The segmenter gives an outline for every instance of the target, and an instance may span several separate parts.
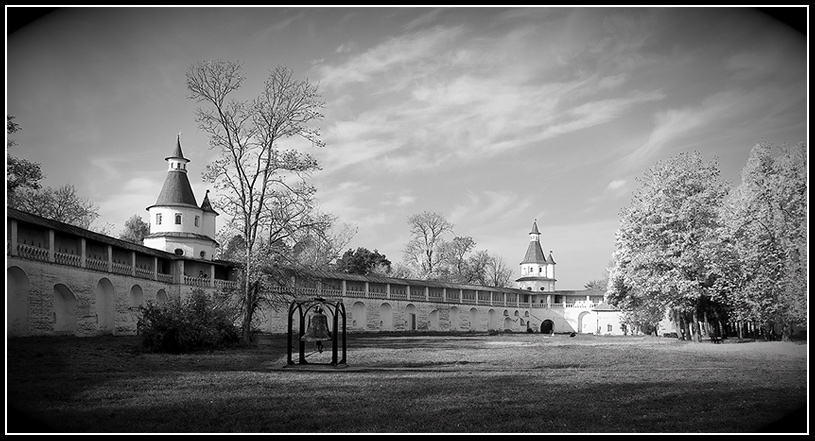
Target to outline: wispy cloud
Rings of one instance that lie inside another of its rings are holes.
[[[383,206],[390,207],[405,207],[410,205],[414,203],[418,198],[408,190],[402,190],[398,192],[389,192],[383,195],[381,203]]]
[[[453,207],[448,216],[448,220],[457,225],[461,225],[463,229],[468,229],[468,232],[456,233],[460,235],[476,235],[480,232],[488,232],[498,230],[495,226],[503,222],[507,219],[516,219],[523,216],[530,208],[532,204],[532,199],[522,197],[513,191],[485,191],[477,193],[467,192],[467,200],[461,202]],[[473,229],[477,225],[478,230]]]
[[[666,149],[694,143],[700,139],[720,138],[748,128],[740,125],[739,121],[751,120],[749,129],[759,131],[765,126],[778,126],[781,114],[803,104],[803,99],[795,84],[786,87],[770,86],[758,86],[749,90],[733,88],[713,94],[695,106],[688,106],[660,111],[653,116],[654,125],[646,142],[624,158],[624,167],[631,169],[646,165]]]
[[[659,90],[626,91],[623,97],[607,96],[625,85],[629,78],[627,72],[602,70],[586,75],[581,69],[571,72],[549,61],[552,51],[563,51],[547,43],[543,44],[541,58],[519,60],[519,46],[528,49],[548,40],[539,27],[527,25],[492,33],[490,39],[482,38],[476,30],[464,26],[432,28],[392,38],[338,64],[320,66],[318,70],[330,93],[341,92],[333,101],[342,107],[334,111],[337,122],[324,131],[335,152],[334,169],[360,164],[391,172],[414,171],[419,163],[425,169],[484,160],[513,149],[537,146],[543,141],[596,126],[614,120],[640,104],[665,98]],[[584,35],[582,45],[574,47],[575,51],[591,52],[596,47]],[[617,54],[633,50],[618,43],[605,43]],[[354,95],[364,84],[364,95],[374,98],[363,103],[361,96]],[[602,51],[588,58],[605,57]],[[366,110],[355,113],[357,105]]]
[[[445,9],[443,8],[435,8],[407,23],[403,26],[405,30],[412,30],[429,24],[434,22],[437,18]]]
[[[461,28],[443,28],[439,27],[429,31],[425,31],[390,39],[376,47],[361,54],[353,57],[346,62],[335,66],[322,65],[317,68],[321,84],[327,88],[340,88],[349,84],[369,81],[374,76],[393,69],[417,63],[426,58],[429,53],[435,53],[438,49],[458,36],[461,32]]]
[[[264,29],[261,30],[260,35],[260,41],[267,41],[270,35],[274,33],[288,30],[294,22],[302,21],[305,17],[305,11],[301,11],[292,15],[290,15],[279,21],[273,23],[269,25]]]

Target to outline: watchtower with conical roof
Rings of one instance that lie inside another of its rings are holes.
[[[208,197],[208,189],[201,205],[197,204],[187,173],[187,164],[191,161],[183,156],[179,135],[175,148],[170,156],[165,158],[169,167],[163,186],[155,204],[147,207],[150,221],[150,234],[144,237],[144,245],[152,248],[170,252],[187,257],[207,260],[211,260],[218,245],[214,239],[216,230],[216,218],[218,214],[212,207]]]
[[[534,291],[554,291],[556,282],[555,275],[555,263],[551,250],[547,258],[542,248],[540,242],[541,233],[539,232],[536,220],[534,220],[530,234],[530,241],[523,260],[520,264],[520,269],[521,277],[515,280],[519,288]]]

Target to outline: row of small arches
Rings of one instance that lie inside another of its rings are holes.
[[[480,319],[480,310],[476,307],[472,307],[462,314],[462,310],[454,306],[449,309],[447,320],[443,321],[441,311],[437,309],[433,309],[428,313],[424,323],[420,322],[418,310],[414,304],[408,304],[400,318],[397,314],[397,320],[401,319],[403,323],[399,328],[406,330],[412,330],[425,329],[431,331],[482,331],[508,329],[513,330],[524,330],[529,319],[529,311],[522,313],[517,310],[512,313],[506,309],[500,314],[494,309],[488,309],[486,321]],[[370,308],[362,301],[357,301],[350,307],[348,321],[350,330],[366,330],[389,331],[395,330],[393,306],[385,301],[378,308],[374,307]]]
[[[116,296],[113,285],[109,279],[103,277],[98,280],[94,289],[93,303],[85,314],[81,316],[82,311],[79,300],[69,286],[63,283],[53,284],[49,318],[52,333],[74,335],[78,333],[81,321],[93,323],[97,334],[113,333],[122,320],[129,321],[124,327],[135,333],[135,322],[132,317],[121,317],[116,315]],[[32,331],[32,319],[29,292],[32,286],[25,271],[18,267],[9,267],[7,271],[7,332],[11,335],[30,335]],[[134,285],[130,288],[127,300],[131,312],[146,303],[142,286]],[[155,300],[161,304],[169,299],[165,289],[159,289],[155,294]],[[38,323],[36,327],[39,332],[47,331],[42,323]],[[35,320],[44,321],[43,317],[39,317]]]

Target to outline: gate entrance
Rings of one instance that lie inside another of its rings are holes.
[[[554,324],[552,320],[547,319],[542,322],[540,329],[541,333],[546,334],[551,334],[553,331]]]

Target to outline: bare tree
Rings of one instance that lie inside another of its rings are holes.
[[[99,217],[99,207],[86,198],[79,197],[73,185],[63,185],[56,188],[48,187],[39,190],[23,192],[16,198],[13,207],[33,214],[57,221],[66,223],[86,229],[91,229],[95,220]]]
[[[513,271],[509,267],[504,259],[497,255],[489,255],[489,259],[485,268],[486,274],[484,285],[502,288],[512,286],[512,279]]]
[[[454,225],[447,221],[442,213],[426,212],[410,216],[407,221],[412,237],[404,249],[404,260],[411,265],[416,266],[422,278],[430,278],[434,277],[439,259],[439,252],[443,243],[443,234],[452,233]]]
[[[249,339],[252,320],[262,298],[262,279],[270,274],[262,270],[293,248],[292,243],[312,229],[326,229],[328,219],[315,213],[313,197],[316,189],[308,183],[311,173],[319,169],[318,161],[309,154],[293,148],[285,148],[280,143],[289,138],[300,138],[319,148],[324,146],[318,129],[309,127],[310,123],[322,119],[321,109],[325,106],[316,87],[307,80],[294,80],[292,71],[284,66],[270,71],[260,94],[250,101],[231,100],[231,95],[240,88],[244,80],[240,64],[221,60],[212,60],[194,64],[186,74],[189,98],[209,106],[196,110],[196,118],[200,128],[210,136],[210,148],[220,151],[220,157],[205,168],[204,179],[214,184],[218,196],[212,203],[231,219],[229,227],[242,237],[244,256],[243,304],[244,310],[242,329],[244,340]]]
[[[336,224],[336,218],[329,216],[325,218],[328,228],[322,229],[313,228],[305,231],[300,235],[295,244],[293,256],[298,265],[319,268],[327,268],[339,258],[342,252],[357,232],[357,228],[347,224]]]
[[[437,264],[437,268],[447,273],[445,279],[452,282],[461,283],[474,283],[478,278],[478,271],[477,262],[467,257],[475,249],[476,243],[471,236],[464,237],[456,236],[451,240],[444,243],[440,248],[440,253],[438,263],[442,263],[444,267],[443,269]]]

